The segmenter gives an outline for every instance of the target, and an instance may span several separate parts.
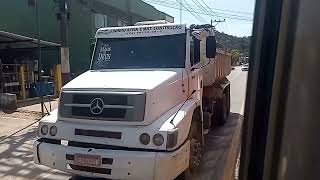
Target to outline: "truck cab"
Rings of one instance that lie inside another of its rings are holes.
[[[222,71],[213,72],[219,62],[215,61],[216,53],[216,44],[213,28],[209,26],[193,26],[189,28],[180,24],[140,24],[136,26],[103,28],[98,30],[96,34],[96,43],[89,70],[65,85],[61,90],[58,109],[40,121],[38,130],[39,138],[34,144],[34,161],[39,164],[74,174],[89,177],[101,177],[111,179],[173,179],[185,171],[191,170],[200,164],[205,131],[209,130],[213,123],[213,114],[218,113],[229,105],[217,105],[219,100],[223,101],[224,91],[229,88],[228,80],[219,77],[225,77]]]

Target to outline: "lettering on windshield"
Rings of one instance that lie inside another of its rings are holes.
[[[110,45],[108,44],[104,44],[100,49],[99,51],[97,60],[95,64],[98,66],[109,64],[111,61],[111,51],[112,49]]]
[[[185,61],[186,34],[176,34],[174,35],[162,36],[148,37],[122,38],[124,39],[116,38],[98,38],[97,41],[95,52],[93,59],[93,69],[130,69],[153,68],[180,68],[184,67]]]

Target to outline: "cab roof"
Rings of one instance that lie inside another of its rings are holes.
[[[98,30],[95,36],[97,38],[117,38],[138,37],[142,37],[159,36],[166,35],[181,34],[186,32],[186,24],[179,24],[167,23],[169,24],[164,24],[144,25],[133,26],[117,27],[112,27],[102,28],[98,29]]]

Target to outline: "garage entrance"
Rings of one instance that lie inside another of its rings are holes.
[[[16,94],[18,100],[34,97],[40,96],[40,94],[47,95],[54,94],[55,90],[54,89],[54,67],[50,67],[49,70],[42,71],[44,83],[40,86],[38,81],[38,77],[39,69],[38,71],[37,48],[37,39],[7,32],[3,31],[0,31],[0,93],[5,93]],[[56,55],[60,54],[60,44],[55,43],[41,40],[40,42],[41,50],[42,52],[51,51],[55,51],[55,53],[50,53]],[[60,62],[60,56],[54,57],[53,58]]]

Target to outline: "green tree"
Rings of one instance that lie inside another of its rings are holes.
[[[241,54],[240,50],[236,49],[232,49],[231,52],[231,63],[234,64],[239,61],[240,55]]]
[[[222,32],[223,33],[221,33],[217,31],[215,32],[217,41],[219,46],[217,47],[224,48],[233,49],[237,50],[241,53],[248,53],[249,51],[250,41],[251,37],[238,37],[226,34]]]

